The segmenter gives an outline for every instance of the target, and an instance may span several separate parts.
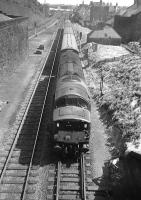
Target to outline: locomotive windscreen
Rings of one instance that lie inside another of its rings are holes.
[[[69,96],[65,96],[61,98],[56,101],[55,106],[56,108],[68,106],[75,106],[85,108],[89,110],[90,110],[90,105],[83,99],[77,96],[73,95],[67,95]]]

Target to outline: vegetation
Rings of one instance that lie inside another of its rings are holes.
[[[10,17],[14,17],[15,19],[15,16],[19,16],[28,17],[29,21],[28,19],[29,29],[30,29],[34,28],[34,24],[36,21],[37,26],[41,26],[45,22],[47,14],[48,11],[47,4],[45,9],[37,0],[0,0],[0,9],[1,13]]]
[[[121,137],[125,149],[125,142],[133,142],[133,143],[137,142],[140,136],[141,116],[140,104],[141,92],[141,88],[140,84],[141,78],[141,61],[140,57],[128,55],[129,56],[124,56],[118,61],[110,63],[103,63],[99,65],[95,65],[95,68],[100,79],[100,92],[96,95],[96,99],[98,103],[100,108],[104,108],[108,111],[110,111],[111,117],[111,121],[112,125],[116,125],[119,129],[121,133]],[[121,150],[124,149],[119,146],[120,149],[117,149],[118,153],[122,154]]]
[[[82,18],[78,12],[75,12],[73,15],[71,20],[73,21],[71,22],[77,23],[81,23],[79,22],[83,19]]]

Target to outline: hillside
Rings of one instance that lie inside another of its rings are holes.
[[[33,28],[35,21],[37,25],[38,26],[44,22],[45,20],[45,15],[43,6],[36,0],[0,0],[0,13],[8,16],[14,18],[18,16],[29,17],[29,28]]]

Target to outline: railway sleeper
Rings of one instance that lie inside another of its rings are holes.
[[[21,194],[19,193],[20,194],[14,193],[0,193],[0,200],[14,200],[12,199],[17,200],[19,200],[21,198]]]
[[[24,184],[25,181],[25,177],[18,177],[14,176],[16,177],[11,176],[13,177],[7,176],[5,178],[4,176],[3,183],[4,184]],[[35,178],[31,177],[30,177],[28,181],[28,184],[37,184],[38,182],[37,178],[33,177]]]
[[[14,184],[2,184],[0,188],[0,193],[10,193],[8,194],[14,193],[21,194],[23,191],[23,184],[18,184],[20,185]],[[36,187],[35,187],[32,185],[28,185],[28,187],[26,193],[28,194],[32,194],[36,192]]]
[[[2,157],[0,159],[0,163],[5,163],[6,159],[7,156]]]
[[[70,177],[71,178],[75,177],[74,178],[76,177],[77,179],[78,175],[77,173],[73,174],[65,174],[67,175],[63,174],[63,177],[65,177],[65,176],[69,178]]]
[[[7,170],[5,174],[6,174],[6,176],[20,177],[23,177],[21,176],[25,177],[27,173],[27,170]],[[30,175],[30,177],[37,177],[39,174],[40,173],[36,170],[31,170]]]
[[[0,153],[0,158],[5,157],[7,157],[7,151],[4,151]]]
[[[22,145],[29,146],[33,146],[34,145],[34,141],[36,140],[30,138],[30,141],[29,139],[27,140],[19,139],[16,145],[17,146],[24,146]]]
[[[72,194],[66,194],[64,195],[59,195],[59,199],[62,200],[76,200],[76,199],[78,200],[82,200],[81,195],[77,194],[72,195],[74,194],[70,195]]]
[[[14,164],[12,163],[8,165],[7,169],[10,170],[27,170],[29,166],[28,165],[18,164]],[[39,166],[38,165],[34,166],[36,165],[32,166],[32,168],[30,169],[37,170],[39,169]]]
[[[62,182],[67,182],[78,183],[80,181],[80,177],[75,177],[71,178],[65,177],[66,178],[63,177],[61,181]]]
[[[71,169],[62,169],[64,170],[60,173],[64,175],[65,174],[77,174],[78,175],[79,174],[79,170],[77,169],[71,170],[73,169],[69,170]]]
[[[34,146],[26,145],[21,145],[23,146],[19,145],[16,145],[15,151],[17,148],[17,150],[20,149],[22,151],[26,151],[24,150],[28,151],[31,151],[32,153],[33,147]],[[41,145],[39,148],[38,146],[38,151],[41,151],[42,149]]]
[[[29,157],[27,157],[23,159],[24,158],[21,159],[21,157],[17,159],[17,157],[13,157],[15,158],[11,158],[9,162],[9,164],[19,164],[20,161],[19,160],[22,160],[22,163],[30,163],[31,158]]]
[[[78,186],[74,184],[75,185],[67,185],[69,184],[61,186],[60,190],[67,191],[80,191],[80,186],[78,184]]]
[[[97,193],[103,191],[101,192],[106,191],[107,191],[107,188],[103,186],[101,190],[100,190],[98,185],[94,184],[96,185],[88,186],[86,187],[87,191],[96,191]]]
[[[26,150],[21,152],[19,149],[19,151],[15,151],[14,149],[12,156],[10,157],[31,157],[32,153],[31,151],[26,151]]]
[[[26,151],[22,151],[22,153],[21,153],[20,149],[19,151],[13,151],[13,153],[11,157],[13,158],[16,157],[22,157],[20,158],[24,157],[22,158],[27,157],[31,157],[32,153],[33,152],[28,151],[24,150]]]

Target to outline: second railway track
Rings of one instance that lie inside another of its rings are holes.
[[[0,166],[0,200],[22,200],[35,199],[31,197],[33,197],[36,190],[36,186],[39,166],[41,153],[42,150],[43,134],[40,133],[40,130],[42,123],[44,111],[44,108],[46,104],[46,100],[48,93],[49,86],[52,78],[55,73],[56,60],[58,51],[60,47],[61,41],[62,29],[58,29],[57,33],[48,58],[41,75],[40,76],[38,83],[30,101],[22,121],[18,131],[14,138],[13,142],[6,147],[4,152],[1,153]]]

